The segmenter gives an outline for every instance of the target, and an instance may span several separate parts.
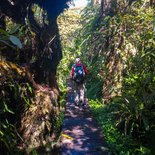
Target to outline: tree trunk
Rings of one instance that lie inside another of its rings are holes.
[[[105,13],[105,0],[101,0],[101,15],[103,16],[107,15]]]
[[[150,0],[150,5],[151,7],[155,7],[155,0]]]

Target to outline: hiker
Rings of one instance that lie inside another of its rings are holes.
[[[72,78],[74,82],[74,86],[75,102],[78,106],[79,104],[80,102],[83,105],[87,104],[86,103],[85,89],[84,80],[85,82],[85,77],[88,73],[88,71],[85,65],[82,64],[80,58],[76,58],[75,61],[75,65],[74,63],[71,69],[71,78]]]

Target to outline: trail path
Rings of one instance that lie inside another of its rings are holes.
[[[67,100],[65,118],[63,126],[61,140],[60,155],[108,155],[107,147],[102,134],[96,121],[92,116],[91,111],[89,107],[77,106],[74,103],[74,90],[72,81],[68,80],[67,83],[67,91],[68,89]]]

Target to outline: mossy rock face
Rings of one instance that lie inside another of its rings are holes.
[[[59,93],[56,89],[51,90],[49,87],[39,85],[34,82],[31,74],[24,68],[22,68],[12,63],[7,62],[3,61],[0,61],[0,91],[2,95],[0,98],[1,103],[0,106],[0,130],[2,137],[1,145],[0,149],[6,148],[6,152],[10,150],[16,150],[17,146],[22,150],[29,152],[34,149],[46,145],[50,141],[52,141],[52,136],[54,132],[54,126],[59,110],[57,102]],[[7,128],[4,127],[9,125],[9,127]]]
[[[33,103],[29,108],[29,109],[25,111],[22,117],[21,123],[21,127],[20,129],[25,142],[25,147],[30,151],[35,148],[46,144],[50,141],[52,141],[52,135],[54,128],[54,122],[58,112],[56,106],[54,105],[54,101],[52,104],[52,97],[53,99],[52,93],[50,93],[47,91],[40,91],[42,90],[35,92],[35,97],[33,101]]]

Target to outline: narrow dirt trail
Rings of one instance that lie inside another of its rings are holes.
[[[91,111],[89,107],[77,106],[74,103],[74,91],[73,82],[69,80],[67,82],[67,91],[68,89],[67,100],[65,118],[62,131],[61,144],[60,151],[60,155],[108,155],[108,151],[105,141],[104,143],[104,138],[95,119],[92,116]]]

